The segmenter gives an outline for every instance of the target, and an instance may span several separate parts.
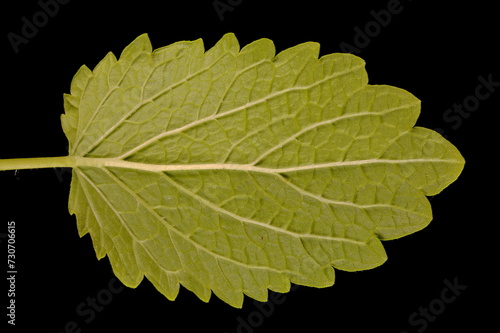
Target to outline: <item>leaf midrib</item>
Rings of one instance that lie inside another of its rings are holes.
[[[379,164],[397,164],[420,163],[440,163],[461,164],[461,161],[452,159],[426,158],[404,159],[371,159],[347,161],[339,161],[290,167],[273,168],[256,166],[252,164],[211,163],[203,164],[173,164],[167,165],[135,162],[127,161],[117,158],[97,158],[73,156],[75,167],[95,167],[99,168],[114,167],[152,172],[186,171],[209,170],[227,170],[253,172],[271,174],[279,174],[310,170],[339,167],[348,166],[357,166]]]

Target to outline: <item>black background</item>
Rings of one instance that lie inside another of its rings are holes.
[[[391,1],[340,2],[314,1],[279,1],[220,0],[233,3],[232,10],[224,12],[222,21],[211,1],[72,1],[59,7],[57,13],[41,24],[37,33],[15,52],[7,37],[10,32],[21,35],[24,16],[30,21],[41,8],[37,1],[7,1],[2,4],[2,110],[0,114],[0,158],[59,156],[67,154],[67,142],[60,127],[60,115],[63,111],[62,94],[69,92],[70,81],[82,63],[92,68],[111,50],[116,55],[138,35],[147,32],[155,49],[179,40],[203,39],[208,49],[226,32],[235,32],[242,46],[261,37],[271,38],[279,51],[305,41],[315,41],[321,43],[321,54],[345,51],[339,45],[347,43],[360,49],[359,55],[366,60],[370,83],[391,85],[406,89],[422,100],[422,113],[416,125],[442,129],[449,140],[459,148],[467,162],[460,179],[431,200],[435,218],[426,229],[401,239],[384,243],[389,259],[385,264],[373,270],[353,273],[337,271],[336,285],[323,289],[301,287],[287,294],[264,316],[257,314],[259,307],[247,297],[243,309],[233,309],[215,297],[207,305],[182,287],[176,302],[168,301],[145,279],[137,289],[125,288],[112,296],[93,318],[77,313],[77,307],[88,310],[89,297],[105,296],[114,276],[107,258],[97,262],[89,235],[78,238],[75,218],[67,213],[70,173],[49,169],[0,172],[0,232],[7,233],[7,221],[16,221],[17,271],[16,292],[16,330],[36,328],[38,332],[63,332],[68,322],[74,321],[82,333],[128,330],[136,326],[145,331],[252,332],[292,331],[303,325],[313,332],[444,332],[455,332],[470,324],[476,332],[498,329],[498,250],[497,215],[498,177],[495,156],[498,152],[497,134],[500,86],[459,124],[443,119],[446,110],[474,95],[480,76],[500,82],[498,41],[499,23],[496,6],[486,1],[437,3],[401,0],[398,14],[392,14],[390,24],[372,31],[369,43],[356,39],[355,27],[363,30],[375,21],[373,13],[385,9]],[[408,318],[421,307],[438,304],[445,279],[468,287],[432,321],[413,326]],[[1,237],[2,272],[6,271],[6,239]],[[3,312],[7,305],[7,287],[0,291]],[[241,320],[250,322],[256,327],[246,330],[238,326]],[[1,313],[2,323],[8,318]]]

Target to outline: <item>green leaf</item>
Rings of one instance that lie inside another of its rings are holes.
[[[207,302],[212,292],[234,307],[242,307],[244,294],[261,301],[266,301],[268,290],[287,292],[291,283],[325,288],[334,284],[334,268],[349,271],[366,270],[380,265],[388,258],[380,241],[402,237],[424,228],[432,219],[431,207],[425,196],[437,194],[456,179],[463,169],[464,161],[457,149],[436,132],[415,126],[421,102],[405,90],[383,85],[369,85],[364,60],[349,54],[329,54],[318,59],[319,45],[311,42],[300,44],[276,55],[272,40],[260,39],[240,49],[234,34],[227,34],[206,53],[201,40],[179,42],[153,51],[147,35],[141,35],[124,50],[118,61],[111,52],[92,71],[84,65],[73,78],[70,94],[65,95],[65,113],[62,117],[62,125],[70,145],[70,155],[75,162],[68,209],[76,215],[80,236],[90,233],[98,259],[108,256],[115,274],[127,286],[136,287],[145,276],[168,299],[175,300],[181,284]]]

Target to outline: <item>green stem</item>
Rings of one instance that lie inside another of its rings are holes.
[[[30,158],[4,159],[0,159],[0,170],[12,170],[31,169],[44,168],[67,167],[72,167],[76,166],[74,157],[68,156],[63,156],[59,157],[52,157]]]

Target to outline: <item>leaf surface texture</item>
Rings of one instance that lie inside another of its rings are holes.
[[[364,60],[351,54],[329,54],[319,58],[319,44],[311,42],[300,44],[276,54],[272,40],[260,39],[241,48],[233,34],[227,34],[206,52],[201,40],[178,42],[153,51],[147,35],[142,35],[125,48],[118,61],[111,52],[92,70],[82,66],[72,81],[70,94],[66,94],[62,126],[69,141],[70,153],[78,162],[73,172],[69,204],[70,213],[76,214],[80,236],[90,233],[98,259],[108,255],[115,275],[127,286],[136,287],[145,276],[168,299],[175,300],[181,284],[207,302],[212,292],[232,306],[241,307],[245,294],[260,301],[267,300],[267,289],[286,293],[291,283],[326,288],[334,283],[334,268],[349,271],[365,270],[381,265],[387,258],[381,241],[402,237],[424,228],[433,219],[427,196],[437,194],[458,177],[465,163],[457,149],[436,132],[414,126],[420,111],[420,101],[407,91],[386,85],[369,85]]]

